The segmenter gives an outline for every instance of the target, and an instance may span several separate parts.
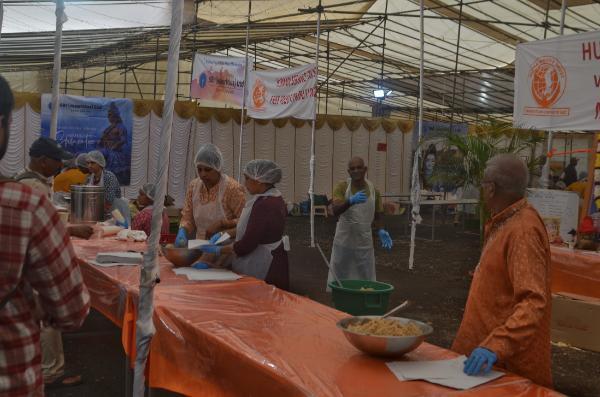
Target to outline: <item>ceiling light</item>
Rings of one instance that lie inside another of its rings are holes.
[[[386,94],[384,95],[387,97],[391,96],[392,92],[393,92],[392,90],[388,90]]]
[[[381,89],[378,89],[373,91],[373,96],[376,98],[381,98],[385,97],[385,91]]]

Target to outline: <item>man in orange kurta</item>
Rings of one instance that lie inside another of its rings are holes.
[[[489,371],[495,362],[499,367],[527,378],[538,384],[552,387],[551,368],[550,325],[551,311],[550,274],[550,249],[544,224],[537,212],[524,198],[528,176],[527,168],[521,160],[512,155],[503,154],[495,157],[488,162],[482,183],[484,202],[492,217],[486,226],[484,245],[479,263],[475,271],[462,322],[452,347],[454,351],[470,356],[465,363],[465,372],[472,375]]]

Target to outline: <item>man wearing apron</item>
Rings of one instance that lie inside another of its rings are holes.
[[[245,192],[242,186],[235,180],[222,173],[223,159],[221,152],[215,145],[205,144],[200,147],[195,159],[198,175],[189,185],[186,194],[179,230],[176,239],[175,245],[179,247],[187,247],[188,239],[208,239],[218,232],[235,228],[245,204]]]
[[[331,265],[340,279],[371,280],[376,280],[374,251],[372,234],[374,222],[378,214],[383,211],[380,196],[370,181],[365,178],[367,169],[362,158],[354,157],[349,162],[348,166],[349,180],[339,183],[334,190],[333,207],[334,214],[339,217],[336,229],[331,256]],[[382,228],[377,228],[382,247],[388,250],[392,249],[392,241],[388,232]],[[328,283],[335,279],[330,271],[328,278]]]

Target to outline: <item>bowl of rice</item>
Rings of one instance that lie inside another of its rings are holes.
[[[425,323],[407,318],[393,317],[381,318],[381,316],[357,316],[343,319],[337,322],[337,327],[342,331],[349,342],[358,349],[367,354],[384,357],[399,357],[415,349],[424,341],[425,337],[433,332],[433,328],[429,325]]]

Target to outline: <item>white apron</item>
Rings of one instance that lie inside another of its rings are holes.
[[[375,190],[371,182],[366,180],[369,191],[369,197],[365,203],[352,205],[339,218],[334,239],[330,263],[339,279],[376,280],[375,269],[375,263],[372,232],[372,225],[374,218],[376,197]],[[351,180],[348,178],[348,185],[345,196],[347,201],[351,196]],[[333,273],[329,272],[327,283],[334,281]],[[329,286],[326,291],[330,291]]]
[[[198,203],[193,203],[192,207],[193,216],[196,229],[196,239],[205,239],[206,230],[209,226],[218,221],[226,218],[225,212],[222,203],[227,182],[227,178],[225,174],[222,174],[219,183],[219,188],[216,200],[204,204]],[[196,200],[199,200],[201,190],[204,184],[200,179],[200,183],[195,186],[192,197]]]
[[[256,249],[247,255],[240,257],[236,256],[233,260],[232,269],[239,273],[264,280],[268,273],[273,258],[272,251],[278,248],[283,241],[285,251],[289,251],[289,240],[288,236],[282,236],[282,239],[273,243],[258,245]],[[254,204],[259,197],[279,197],[282,195],[277,189],[273,188],[262,194],[253,195],[251,199],[247,201],[238,221],[236,229],[236,241],[240,241],[243,238],[252,210]]]

